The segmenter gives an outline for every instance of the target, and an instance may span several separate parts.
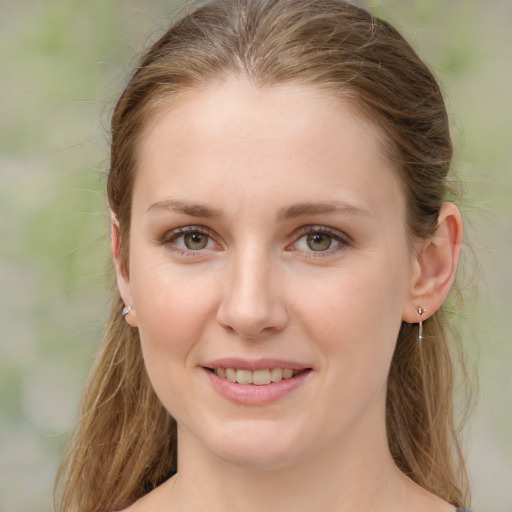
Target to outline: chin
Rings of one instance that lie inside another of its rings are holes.
[[[219,458],[225,462],[241,468],[257,470],[278,470],[288,466],[295,460],[300,457],[304,447],[304,439],[300,439],[300,436],[294,435],[284,429],[268,428],[258,425],[259,421],[254,425],[247,425],[244,421],[240,424],[224,430],[221,435],[216,436],[215,441],[207,448]]]
[[[288,453],[284,453],[281,451],[256,448],[254,450],[236,451],[230,445],[229,450],[223,451],[218,454],[219,458],[230,465],[243,469],[261,471],[274,471],[283,469],[289,466],[297,458]]]

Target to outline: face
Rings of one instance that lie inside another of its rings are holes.
[[[234,81],[198,90],[160,116],[145,132],[134,186],[128,272],[117,274],[124,302],[134,307],[127,320],[139,329],[146,368],[157,395],[179,424],[179,446],[195,446],[198,452],[248,467],[280,467],[319,452],[355,442],[372,445],[376,432],[383,433],[387,374],[405,307],[410,306],[411,260],[405,225],[405,202],[398,178],[381,153],[378,130],[352,113],[345,104],[309,87],[293,85],[259,89],[243,81]]]

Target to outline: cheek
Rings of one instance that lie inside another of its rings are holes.
[[[194,365],[194,355],[207,324],[211,321],[215,305],[214,288],[200,276],[186,278],[166,265],[137,265],[143,271],[132,276],[133,290],[142,349],[147,371],[157,394],[168,408],[167,397],[169,389],[176,389],[176,382],[180,382],[182,373]]]
[[[307,293],[298,290],[294,292],[299,298],[296,303],[296,308],[301,308],[296,317],[302,319],[303,327],[321,348],[325,358],[325,363],[345,379],[356,379],[359,386],[376,379],[381,383],[386,378],[401,323],[401,317],[406,295],[406,282],[399,266],[386,268],[385,264],[380,263],[375,265],[350,266],[350,270],[341,270],[323,282],[312,282],[307,288]]]
[[[401,310],[398,302],[390,302],[390,292],[381,279],[378,286],[375,280],[367,273],[357,273],[353,272],[329,286],[329,292],[323,287],[310,290],[323,299],[309,302],[304,298],[301,316],[304,322],[303,327],[321,352],[321,366],[325,370],[323,374],[325,394],[317,399],[324,403],[325,416],[323,421],[325,425],[334,425],[332,430],[325,429],[325,437],[336,436],[342,431],[357,423],[360,418],[370,416],[370,423],[380,420],[384,412],[388,373],[401,323]]]
[[[211,273],[197,271],[192,271],[186,266],[182,268],[165,261],[165,257],[158,255],[158,257],[141,259],[134,262],[134,267],[138,270],[132,274],[132,287],[140,331],[151,331],[154,335],[158,333],[176,340],[186,339],[189,331],[193,331],[204,319],[205,314],[211,310],[214,302],[215,288],[211,282]]]

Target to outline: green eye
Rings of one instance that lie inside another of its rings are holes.
[[[306,243],[309,249],[313,251],[324,251],[328,250],[331,246],[333,241],[331,236],[327,234],[323,233],[312,233],[306,236]]]
[[[288,247],[289,250],[296,251],[308,258],[334,256],[344,249],[351,245],[349,237],[342,232],[327,226],[320,226],[313,225],[311,226],[305,226],[299,230],[295,243]]]
[[[182,255],[193,256],[199,257],[209,253],[209,251],[216,251],[221,250],[221,246],[215,242],[216,238],[216,234],[206,227],[200,226],[184,226],[175,229],[165,234],[160,243],[169,249]]]
[[[183,235],[184,244],[188,250],[200,250],[206,248],[208,244],[209,239],[208,235],[206,235],[200,232],[191,232]]]

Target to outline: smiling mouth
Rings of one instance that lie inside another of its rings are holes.
[[[245,369],[227,368],[206,368],[212,373],[233,383],[258,386],[267,385],[290,379],[310,370],[309,368],[298,370],[287,368],[275,368],[255,370],[253,371]]]

